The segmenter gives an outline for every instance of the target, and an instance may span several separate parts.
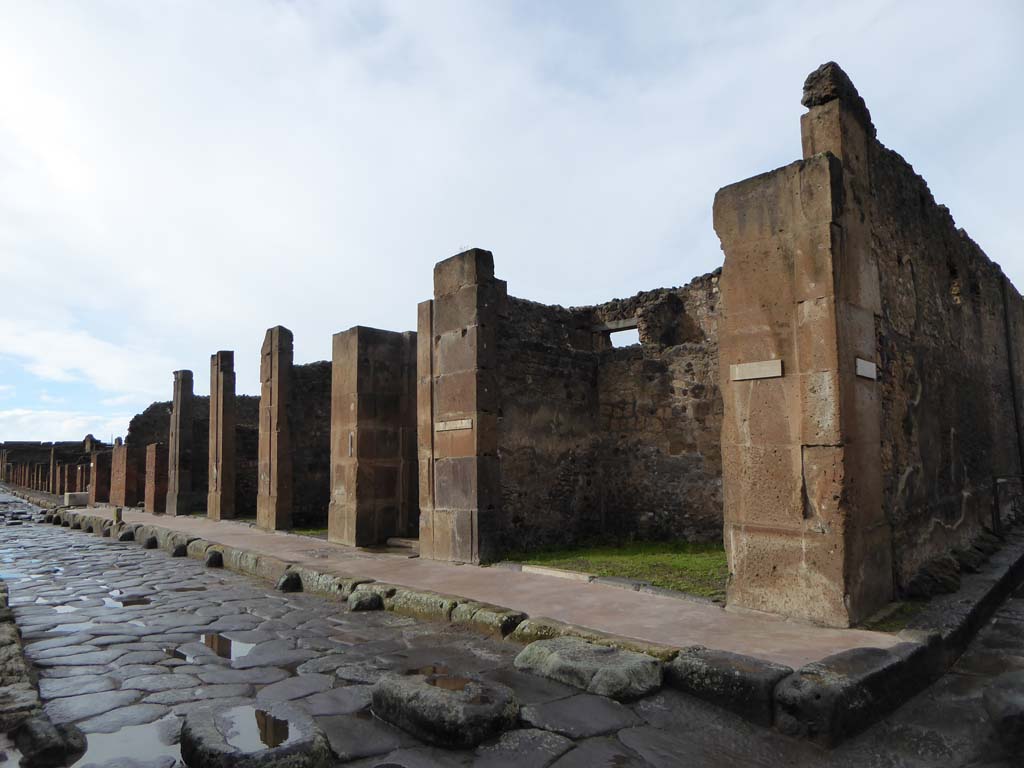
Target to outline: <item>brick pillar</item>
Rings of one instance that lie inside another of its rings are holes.
[[[112,506],[132,507],[137,506],[139,501],[139,483],[138,458],[132,446],[122,442],[121,438],[117,438],[113,449],[110,496],[110,502]]]
[[[169,454],[167,445],[163,443],[153,443],[146,446],[144,508],[146,513],[153,514],[163,514],[166,509],[168,478]]]
[[[92,452],[90,465],[91,471],[91,480],[89,487],[88,506],[92,507],[109,503],[112,462],[112,452],[96,450]]]
[[[432,389],[432,417],[429,434],[421,411],[419,440],[420,456],[430,455],[428,477],[432,479],[425,507],[421,490],[420,539],[421,556],[442,560],[472,562],[491,559],[497,551],[500,520],[500,478],[497,451],[497,390],[494,378],[495,346],[499,308],[505,296],[505,283],[494,278],[492,253],[475,248],[436,264],[434,271],[434,299],[428,322],[423,316],[425,307],[421,303],[419,365],[430,368],[430,386],[424,382],[424,369],[418,373],[418,399],[422,409],[427,389]],[[425,324],[431,326],[424,339]]]
[[[415,334],[356,327],[333,336],[331,424],[331,494],[328,535],[330,541],[357,546],[384,543],[388,537],[418,534],[417,489],[415,479]]]
[[[867,145],[873,130],[850,98],[851,84],[844,97],[811,104],[802,121],[805,160],[720,190],[714,203],[714,224],[726,255],[721,284],[723,309],[719,329],[721,378],[725,412],[722,433],[725,541],[731,570],[727,603],[842,627],[858,622],[892,599],[891,540],[882,505],[879,395],[876,382],[875,315],[880,309],[877,269],[871,251]]]
[[[236,470],[235,437],[236,418],[235,411],[235,375],[233,365],[233,351],[220,351],[211,357],[209,455],[207,516],[214,520],[235,518],[235,488]]]
[[[166,511],[167,515],[183,515],[193,512],[192,464],[193,430],[193,376],[190,370],[174,371],[174,383],[172,409],[170,420],[168,455]]]
[[[267,330],[261,352],[261,391],[259,411],[257,526],[269,530],[286,530],[291,527],[292,505],[292,463],[291,440],[287,410],[289,402],[293,355],[293,335],[287,328],[277,326]]]

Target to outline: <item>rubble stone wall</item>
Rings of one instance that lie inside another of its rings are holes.
[[[293,494],[292,526],[298,528],[327,526],[330,480],[331,364],[328,360],[292,366],[292,379],[287,411],[291,430]]]

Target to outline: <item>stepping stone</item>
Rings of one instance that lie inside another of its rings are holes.
[[[363,758],[371,758],[381,756],[403,747],[416,746],[418,742],[411,736],[401,730],[366,713],[355,715],[317,717],[316,721],[328,737],[331,749],[339,761],[346,762]],[[384,760],[373,765],[403,765]]]
[[[536,729],[525,729],[506,732],[495,742],[477,747],[476,758],[473,763],[474,768],[504,768],[517,765],[528,766],[546,766],[573,748],[574,744],[571,740],[555,733]]]
[[[519,712],[519,705],[512,690],[500,684],[478,678],[461,677],[447,674],[405,675],[387,674],[374,685],[371,695],[373,710],[376,715],[429,743],[446,747],[471,747],[514,726]]]
[[[70,696],[102,692],[112,690],[117,687],[116,682],[110,677],[102,675],[91,675],[75,677],[51,679],[43,679],[39,681],[39,689],[41,697],[45,700],[55,699]]]
[[[56,699],[47,703],[44,708],[46,713],[55,724],[65,723],[92,717],[135,703],[141,696],[141,692],[132,690],[130,691],[110,691],[87,694]]]
[[[259,691],[256,699],[261,702],[268,702],[287,701],[306,697],[313,694],[320,693],[330,688],[334,680],[331,676],[319,674],[308,674],[295,677],[291,677],[276,683],[268,685]]]
[[[117,709],[102,715],[87,720],[77,725],[85,733],[112,733],[126,727],[147,724],[155,721],[164,716],[168,711],[168,707],[150,703],[139,703]]]
[[[656,691],[662,684],[662,666],[658,660],[647,655],[594,644],[572,637],[560,637],[532,642],[518,654],[514,663],[517,669],[534,673],[587,691],[591,693],[620,700],[635,699]]]
[[[559,733],[573,739],[577,739],[606,734],[640,724],[641,719],[628,708],[608,698],[587,694],[579,694],[572,697],[542,704],[526,706],[522,708],[520,715],[522,721],[534,727]]]
[[[193,766],[216,766],[243,765],[247,768],[271,768],[276,765],[291,768],[328,768],[332,761],[331,750],[325,733],[308,714],[288,704],[276,703],[261,709],[248,705],[225,709],[197,709],[187,713],[181,732],[181,753],[185,764]]]

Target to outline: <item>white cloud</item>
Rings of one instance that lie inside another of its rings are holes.
[[[14,385],[0,384],[0,399],[3,399],[13,397],[16,391]]]
[[[67,440],[80,440],[90,433],[102,440],[106,441],[117,436],[123,436],[130,415],[98,416],[92,413],[58,410],[6,409],[0,411],[0,433],[4,441],[37,440],[42,436],[46,441]]]
[[[414,329],[416,302],[430,296],[432,264],[470,244],[490,248],[514,295],[575,305],[685,281],[722,261],[709,213],[716,188],[798,158],[801,79],[820,62],[835,58],[848,70],[869,103],[881,138],[912,161],[961,224],[1024,286],[1014,226],[1019,197],[1012,185],[1024,170],[1015,135],[1024,107],[1012,97],[1024,55],[1017,36],[1024,14],[1017,3],[764,3],[749,5],[690,3],[350,2],[227,0],[217,3],[110,0],[87,4],[7,3],[0,28],[0,251],[4,259],[4,298],[0,305],[0,351],[44,380],[88,382],[104,393],[107,406],[170,398],[172,370],[191,367],[201,394],[210,353],[234,348],[240,392],[257,393],[259,348],[265,328],[280,323],[296,332],[296,361],[328,358],[331,333],[358,324]]]

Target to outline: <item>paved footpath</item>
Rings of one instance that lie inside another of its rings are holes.
[[[1024,667],[1024,596],[1009,598],[950,673],[881,722],[831,752],[779,735],[668,688],[626,705],[514,670],[512,663],[519,645],[481,637],[448,624],[423,622],[385,612],[350,613],[343,602],[311,595],[274,593],[266,584],[239,574],[204,568],[201,562],[50,525],[0,526],[0,574],[9,586],[12,606],[30,658],[38,669],[45,708],[56,722],[74,722],[88,735],[88,753],[75,764],[125,768],[165,768],[180,766],[177,743],[182,717],[192,709],[216,703],[219,711],[248,714],[269,703],[286,700],[310,713],[329,736],[336,764],[371,768],[452,768],[463,766],[534,768],[667,768],[898,767],[1010,768],[986,720],[979,696],[995,674]],[[444,665],[454,674],[479,675],[511,686],[523,706],[517,728],[471,751],[431,748],[375,717],[369,707],[369,687],[385,673],[417,670]]]
[[[858,647],[889,647],[900,641],[892,634],[858,630],[834,630],[750,612],[735,613],[709,603],[635,591],[607,585],[515,571],[506,568],[457,565],[402,555],[375,553],[308,537],[279,532],[268,532],[239,521],[213,521],[200,517],[153,515],[130,509],[123,512],[125,521],[156,525],[190,534],[213,542],[274,556],[290,563],[341,576],[354,576],[496,604],[538,617],[545,617],[609,633],[676,647],[701,645],[778,662],[795,668],[837,652]],[[107,507],[88,512],[113,518],[113,509]]]

